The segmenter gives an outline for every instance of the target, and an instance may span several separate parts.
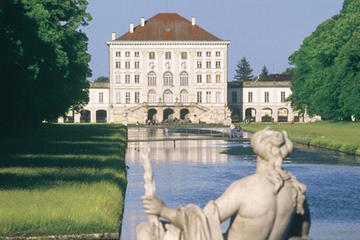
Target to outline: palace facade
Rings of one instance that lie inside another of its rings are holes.
[[[136,26],[130,23],[128,32],[118,37],[113,32],[111,41],[105,42],[108,46],[109,60],[109,83],[90,82],[90,101],[80,113],[73,113],[71,122],[101,122],[131,124],[151,121],[160,123],[165,121],[177,119],[193,123],[205,122],[229,125],[232,117],[238,120],[249,119],[253,121],[285,121],[298,120],[286,99],[290,94],[290,80],[260,81],[245,82],[241,84],[231,83],[228,88],[227,64],[229,41],[225,41],[215,36],[198,26],[194,17],[190,21],[175,13],[160,13],[147,20],[140,18],[140,24]],[[65,122],[61,117],[58,122]]]
[[[186,120],[196,123],[200,122],[228,124],[231,122],[229,109],[227,107],[227,58],[229,41],[225,41],[209,33],[197,25],[195,18],[190,21],[174,13],[160,13],[147,20],[141,18],[139,26],[130,23],[128,32],[117,38],[116,33],[112,33],[112,40],[107,42],[109,49],[109,85],[93,83],[90,90],[90,102],[84,109],[90,111],[90,121],[96,121],[96,112],[99,107],[107,113],[102,112],[100,118],[106,118],[106,122],[115,123],[144,123],[150,120],[158,122],[162,122],[170,118]]]

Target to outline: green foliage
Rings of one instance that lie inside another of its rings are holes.
[[[360,117],[360,102],[357,100],[360,94],[360,0],[344,1],[344,7],[339,14],[320,24],[314,32],[304,40],[299,50],[289,57],[290,62],[295,65],[294,75],[291,88],[293,93],[290,97],[293,107],[303,112],[306,110],[311,115],[320,115],[323,119],[346,120],[350,120],[352,116],[359,121]]]
[[[109,78],[104,76],[101,76],[97,78],[93,81],[96,82],[109,82]]]
[[[266,66],[264,65],[261,72],[260,76],[259,76],[261,81],[270,81],[271,79],[269,73],[269,72]]]
[[[117,232],[121,223],[126,185],[125,155],[126,143],[126,127],[118,125],[87,124],[75,125],[67,124],[65,125],[45,125],[38,128],[30,128],[18,136],[4,137],[0,138],[0,144],[5,148],[0,153],[0,238],[7,236],[27,236],[75,234]]]
[[[0,62],[2,71],[3,87],[2,101],[7,103],[6,117],[1,119],[1,125],[7,125],[11,123],[15,126],[37,123],[45,119],[52,119],[66,112],[70,107],[85,104],[88,100],[88,83],[87,78],[91,73],[89,66],[90,56],[87,52],[87,36],[79,30],[80,25],[85,27],[92,17],[86,12],[87,0],[75,0],[63,1],[51,0],[47,1],[27,0],[1,0],[0,5],[0,49],[1,53]]]
[[[286,68],[286,70],[281,74],[289,74],[293,75],[293,74],[295,70],[293,67],[290,67]]]
[[[244,56],[238,63],[237,65],[237,69],[235,69],[236,74],[235,75],[234,77],[235,81],[239,81],[240,82],[245,81],[249,81],[253,80],[253,76],[252,74],[253,70],[250,65],[250,64],[246,59]]]

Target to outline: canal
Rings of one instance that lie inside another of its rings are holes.
[[[148,218],[144,214],[140,198],[144,193],[143,168],[140,161],[140,152],[144,150],[149,146],[151,150],[150,156],[152,163],[157,190],[157,195],[169,206],[175,208],[180,205],[194,203],[202,207],[210,200],[214,200],[222,194],[229,184],[237,179],[254,173],[256,166],[256,157],[252,151],[249,140],[234,141],[216,140],[191,140],[197,131],[186,132],[174,130],[170,132],[170,137],[190,138],[188,140],[170,141],[136,142],[129,142],[126,154],[126,162],[129,167],[128,172],[128,180],[121,240],[135,240],[135,228],[141,222]],[[294,151],[284,162],[284,169],[292,172],[302,182],[308,186],[307,195],[312,219],[310,235],[314,240],[360,240],[360,158],[319,149],[295,145]],[[163,129],[147,128],[129,128],[129,139],[163,138]],[[213,130],[228,131],[225,129],[211,129],[201,135],[213,134]],[[228,227],[225,221],[223,228]]]

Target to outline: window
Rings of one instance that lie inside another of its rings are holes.
[[[163,80],[163,85],[166,86],[173,86],[173,77],[172,73],[168,72],[165,72],[163,78],[164,82]]]
[[[128,51],[126,52],[125,53],[125,57],[130,57],[130,52]]]
[[[220,83],[221,81],[221,76],[222,75],[218,74],[216,76],[216,83]]]
[[[120,102],[121,104],[121,95],[120,91],[117,91],[115,95],[115,102],[119,104]]]
[[[206,53],[206,57],[211,57],[211,51],[207,51]]]
[[[139,96],[140,96],[139,92],[135,92],[135,103],[139,103]]]
[[[206,101],[207,103],[211,103],[211,91],[207,91],[206,94]]]
[[[129,104],[130,102],[130,92],[126,92],[126,104]]]
[[[139,69],[139,62],[137,60],[134,64],[136,65],[134,65],[135,69]]]
[[[103,92],[99,92],[99,103],[103,103],[103,96],[104,96]]]
[[[188,73],[187,73],[183,71],[183,72],[180,73],[180,85],[183,86],[188,86]]]
[[[206,81],[207,83],[211,83],[211,76],[212,75],[208,74],[206,76]]]
[[[232,103],[237,103],[237,92],[232,92]]]
[[[155,59],[155,52],[149,52],[149,59]]]
[[[269,92],[265,92],[264,95],[264,101],[268,103],[269,101]]]
[[[171,91],[170,90],[166,90],[164,93],[164,94],[163,98],[165,103],[169,103],[173,102],[173,96]]]
[[[189,102],[188,101],[188,92],[186,90],[182,90],[180,93],[180,102],[185,103]]]
[[[119,51],[117,51],[115,55],[117,56],[115,57],[121,57],[121,52]]]
[[[216,61],[216,68],[221,68],[221,64],[220,61]]]
[[[202,62],[201,61],[197,61],[197,68],[200,68],[198,69],[202,68]]]
[[[183,60],[187,59],[187,52],[181,52],[181,59]]]
[[[171,60],[171,52],[165,52],[165,59],[169,60],[170,58]]]
[[[156,86],[156,73],[154,72],[149,72],[148,75],[148,86]]]
[[[117,83],[121,83],[121,75],[116,75],[115,78],[115,82]]]
[[[206,64],[206,68],[210,69],[211,67],[211,61],[207,61]]]
[[[220,51],[216,51],[216,57],[220,57],[221,55]]]
[[[216,94],[216,103],[220,103],[220,96],[221,92],[217,91]]]
[[[121,67],[121,63],[122,62],[118,61],[117,60],[115,68],[116,67],[118,69],[122,68]]]
[[[153,103],[157,102],[156,101],[156,94],[155,90],[150,90],[148,93],[148,102]]]
[[[285,102],[285,92],[281,92],[281,102]]]
[[[251,103],[253,102],[253,93],[252,92],[248,92],[248,102]]]
[[[137,83],[139,83],[140,75],[136,74],[134,78],[134,82]]]
[[[202,103],[202,92],[197,92],[197,103]]]
[[[130,62],[126,61],[128,62],[125,62],[125,68],[128,69],[130,68]]]
[[[128,74],[126,75],[125,76],[125,83],[128,84],[130,83],[130,75]]]
[[[199,74],[197,76],[197,83],[201,83],[202,81],[202,76],[203,75]]]
[[[197,57],[202,57],[202,52],[200,51],[197,52]]]
[[[139,52],[137,50],[134,54],[135,57],[139,57]]]

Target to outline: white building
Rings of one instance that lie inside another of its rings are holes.
[[[194,123],[202,122],[227,124],[231,123],[230,112],[227,106],[227,58],[229,41],[222,40],[206,31],[197,25],[194,17],[191,22],[175,13],[160,13],[147,20],[141,18],[138,27],[131,23],[128,32],[117,38],[115,33],[112,34],[112,40],[107,42],[109,49],[109,84],[91,85],[90,92],[90,102],[83,110],[91,111],[85,114],[90,116],[90,122],[96,122],[96,112],[100,110],[106,111],[106,121],[112,123],[145,123],[148,119],[162,122],[170,117],[180,119],[188,119]],[[104,119],[102,113],[100,118]]]
[[[285,100],[291,93],[290,86],[290,79],[284,79],[284,75],[273,75],[276,81],[252,81],[241,84],[231,83],[228,89],[227,62],[229,41],[222,40],[198,26],[195,17],[190,21],[174,13],[160,13],[147,20],[141,17],[139,25],[129,24],[129,31],[119,37],[112,33],[112,40],[107,42],[109,53],[109,83],[91,83],[90,90],[90,100],[81,113],[75,114],[73,121],[78,122],[138,123],[144,123],[151,119],[160,123],[170,118],[185,119],[195,123],[203,122],[229,125],[231,123],[229,106],[233,114],[233,118],[240,120],[250,118],[254,121],[290,121],[299,119]]]
[[[286,100],[291,94],[291,75],[283,74],[270,75],[273,81],[263,81],[259,78],[254,81],[247,81],[242,83],[230,82],[228,90],[228,103],[232,113],[232,119],[244,120],[248,119],[255,122],[289,122],[293,120],[296,122],[307,122],[321,119],[318,117],[311,118],[308,116],[300,117],[298,113],[291,108],[291,102]]]

